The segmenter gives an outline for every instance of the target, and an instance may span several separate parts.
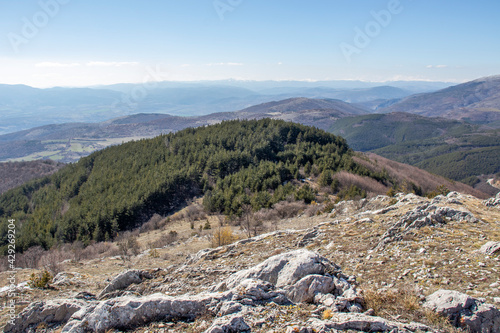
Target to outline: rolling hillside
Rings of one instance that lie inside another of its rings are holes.
[[[261,104],[236,112],[218,113],[196,117],[181,117],[162,114],[139,114],[122,117],[99,123],[72,123],[48,125],[0,136],[0,162],[11,159],[26,160],[48,158],[65,162],[72,162],[95,151],[111,145],[147,137],[151,137],[184,129],[190,127],[204,126],[219,123],[226,120],[241,119],[256,119],[269,118],[286,120],[308,125],[312,125],[322,129],[328,129],[337,119],[367,112],[363,109],[338,100],[321,100],[302,98],[295,98]]]
[[[49,160],[37,160],[39,161],[21,162],[14,162],[0,163],[0,195],[8,190],[19,186],[36,178],[44,177],[53,174],[64,166],[64,163],[59,163]]]
[[[442,117],[453,119],[465,120],[473,123],[482,124],[486,124],[493,127],[500,127],[500,75],[483,78],[457,85],[434,92],[414,95],[404,98],[400,101],[385,108],[379,111],[387,113],[392,112],[408,112],[430,117]]]
[[[393,160],[413,165],[423,169],[455,180],[464,181],[472,185],[476,184],[480,175],[494,174],[500,172],[500,130],[487,129],[461,121],[438,118],[429,118],[417,115],[402,113],[393,113],[389,114],[377,114],[339,119],[331,128],[332,133],[345,137],[351,147],[356,150],[373,152]]]
[[[8,217],[18,221],[16,248],[23,249],[38,245],[48,248],[56,242],[103,240],[115,237],[117,232],[139,226],[154,214],[166,214],[196,195],[205,194],[205,206],[208,211],[224,213],[228,215],[241,215],[244,204],[256,210],[293,196],[299,200],[311,201],[312,191],[309,187],[297,188],[292,182],[304,177],[298,171],[308,163],[313,164],[319,170],[344,170],[376,177],[369,171],[352,160],[352,153],[343,139],[317,129],[280,121],[266,119],[258,121],[232,121],[212,126],[189,129],[175,133],[107,148],[82,159],[77,163],[69,165],[50,177],[30,182],[21,187],[7,192],[0,197],[1,235],[2,245],[6,245],[7,235],[6,222]]]

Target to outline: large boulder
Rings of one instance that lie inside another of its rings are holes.
[[[73,314],[85,307],[85,302],[77,300],[66,300],[52,300],[32,303],[22,311],[21,315],[16,317],[13,324],[9,323],[4,327],[4,332],[22,333],[27,331],[29,327],[43,322],[49,324],[65,323]]]
[[[284,291],[287,298],[294,303],[308,303],[312,302],[319,303],[329,298],[334,300],[338,299],[340,302],[329,301],[330,305],[335,303],[337,310],[342,311],[349,309],[359,311],[360,306],[352,306],[363,301],[361,296],[357,294],[354,287],[348,282],[338,266],[316,253],[305,249],[301,249],[270,257],[262,263],[248,269],[237,272],[232,275],[224,282],[217,286],[214,290],[233,289],[248,279],[265,281]],[[351,297],[353,292],[356,297]]]
[[[157,320],[182,319],[194,319],[202,314],[206,313],[208,305],[214,300],[214,296],[208,295],[203,295],[192,297],[184,297],[175,298],[159,294],[148,295],[150,296],[138,297],[121,297],[105,301],[102,301],[84,308],[73,315],[70,320],[64,327],[62,332],[75,333],[81,333],[90,331],[95,332],[105,332],[111,328],[126,329],[130,329]]]
[[[457,327],[461,327],[465,328],[472,333],[496,333],[500,332],[500,311],[492,305],[487,304],[460,292],[449,290],[439,290],[427,297],[423,307],[430,309],[449,318],[452,323]]]
[[[303,302],[305,303],[309,303],[313,301],[315,296],[319,293],[323,294],[327,294],[334,290],[335,286],[334,282],[332,277],[314,274],[306,276],[298,281],[294,284],[286,289],[288,298],[294,302],[299,303]]]
[[[225,287],[230,289],[238,285],[242,280],[251,278],[258,279],[272,283],[279,288],[293,285],[302,278],[308,275],[315,274],[324,275],[329,272],[331,273],[340,272],[340,267],[332,263],[327,259],[314,252],[303,249],[293,251],[273,256],[261,263],[251,268],[237,272],[230,276],[225,283]]]
[[[102,298],[108,294],[113,292],[117,290],[125,289],[132,284],[140,284],[143,280],[145,278],[151,279],[153,277],[147,271],[139,270],[126,270],[121,273],[112,279],[112,281],[99,293],[98,298]]]

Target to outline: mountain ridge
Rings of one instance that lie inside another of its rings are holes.
[[[445,117],[453,119],[464,120],[475,123],[496,126],[500,125],[500,75],[496,75],[482,78],[443,89],[435,92],[418,94],[403,98],[402,100],[380,110],[385,113],[394,112],[408,112],[426,116],[436,116]]]

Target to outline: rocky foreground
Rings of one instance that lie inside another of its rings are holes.
[[[106,258],[84,263],[68,263],[65,272],[58,274],[52,282],[53,290],[42,292],[19,287],[19,292],[31,296],[33,302],[26,304],[13,324],[6,324],[4,332],[112,332],[125,331],[148,332],[426,332],[458,332],[499,333],[500,326],[500,196],[484,201],[452,191],[448,196],[438,196],[431,200],[410,194],[400,194],[393,198],[381,196],[368,200],[341,202],[329,213],[310,218],[299,218],[282,222],[295,225],[306,222],[311,228],[279,230],[216,248],[203,249],[183,259],[162,261],[143,254],[133,258],[128,269]],[[186,242],[158,250],[174,253],[187,244],[193,244],[197,241],[189,238]],[[405,312],[391,312],[388,300],[403,305]]]

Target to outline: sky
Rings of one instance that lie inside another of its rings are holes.
[[[125,82],[218,80],[226,79],[249,80],[354,80],[373,81],[414,80],[462,82],[500,73],[500,0],[470,1],[444,0],[376,0],[370,1],[334,0],[100,0],[0,0],[0,84],[24,84],[36,87],[101,85]]]

